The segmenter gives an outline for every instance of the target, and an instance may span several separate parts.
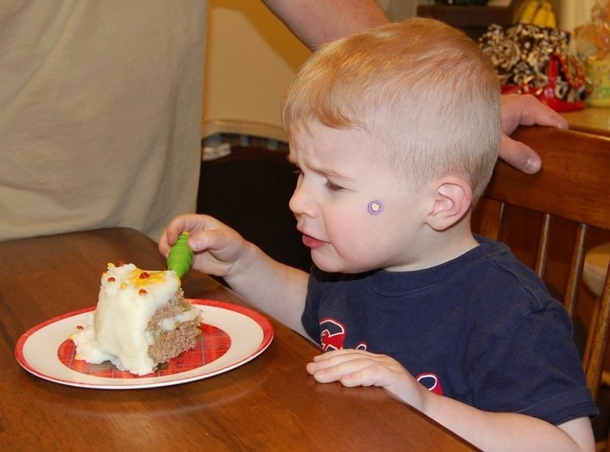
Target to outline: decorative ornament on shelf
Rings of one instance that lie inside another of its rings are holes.
[[[483,52],[488,55],[500,80],[503,93],[530,93],[556,111],[564,111],[579,110],[585,107],[586,88],[582,64],[578,57],[570,51],[569,44],[570,36],[568,32],[549,26],[542,26],[526,21],[530,20],[545,21],[546,25],[554,23],[554,19],[549,20],[547,7],[540,5],[545,10],[539,15],[537,9],[533,14],[529,4],[520,16],[525,20],[513,26],[505,27],[493,23],[479,40]]]

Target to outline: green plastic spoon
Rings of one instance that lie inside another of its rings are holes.
[[[187,273],[191,266],[194,254],[192,250],[188,245],[189,232],[182,232],[175,244],[171,248],[168,255],[167,262],[168,269],[174,271],[180,279]]]

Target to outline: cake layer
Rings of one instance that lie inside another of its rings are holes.
[[[157,366],[195,345],[199,333],[200,311],[184,300],[178,276],[172,271],[147,271],[139,269],[133,263],[116,266],[109,264],[107,271],[102,275],[98,303],[88,326],[71,337],[77,348],[76,358],[97,364],[109,360],[118,368],[139,375],[151,373]]]

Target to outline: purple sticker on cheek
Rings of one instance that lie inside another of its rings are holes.
[[[368,209],[369,213],[373,215],[377,215],[381,213],[383,209],[383,205],[380,201],[374,200],[375,201],[371,201],[368,205]]]

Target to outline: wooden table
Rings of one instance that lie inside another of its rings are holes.
[[[272,319],[276,335],[269,348],[261,355],[245,365],[217,376],[181,385],[135,390],[107,390],[76,388],[43,380],[24,371],[14,357],[15,343],[26,330],[50,318],[96,304],[101,273],[109,262],[132,262],[145,269],[163,269],[165,264],[153,241],[133,230],[117,228],[4,242],[0,242],[0,450],[13,451],[47,450],[215,450],[385,450],[450,451],[473,450],[469,445],[428,418],[393,399],[380,388],[345,388],[338,384],[318,384],[305,372],[305,365],[319,350],[307,340]],[[246,303],[233,293],[203,274],[191,270],[182,280],[187,297],[219,300],[240,304]]]
[[[610,137],[610,108],[588,107],[579,111],[561,113],[562,115],[569,123],[570,129],[579,131],[589,133]]]

